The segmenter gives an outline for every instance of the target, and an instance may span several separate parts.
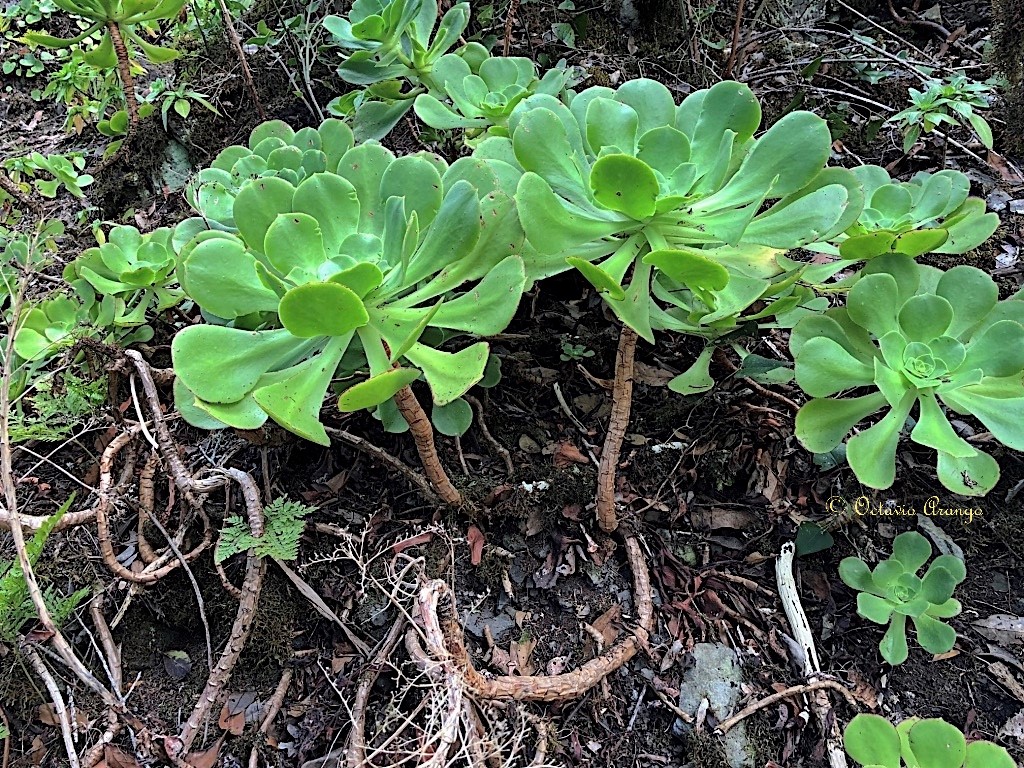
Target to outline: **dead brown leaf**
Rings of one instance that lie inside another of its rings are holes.
[[[393,544],[391,549],[394,554],[398,554],[406,549],[428,543],[433,539],[433,533],[428,531],[407,538]]]
[[[1010,667],[1001,662],[994,662],[988,664],[988,672],[1006,691],[1023,703],[1024,703],[1024,686],[1014,675]]]
[[[139,768],[139,764],[135,757],[127,753],[115,746],[109,744],[104,746],[104,755],[103,759],[97,768]]]
[[[553,463],[556,468],[564,468],[574,464],[590,464],[590,459],[586,456],[572,443],[568,441],[560,441],[556,446],[552,454]]]
[[[212,746],[203,751],[190,753],[185,756],[185,762],[189,764],[192,768],[213,768],[216,764],[219,757],[219,752],[226,736],[223,733]]]
[[[972,625],[977,632],[986,638],[1008,648],[1012,646],[1024,644],[1024,618],[1007,614],[995,614],[986,618],[973,621]]]
[[[470,525],[467,534],[467,541],[470,547],[471,553],[471,565],[477,566],[481,563],[483,549],[486,542],[486,538],[482,531],[475,525]]]
[[[675,374],[665,369],[653,366],[638,361],[634,363],[634,381],[645,385],[658,387],[667,386],[668,382],[675,378]]]
[[[535,674],[536,670],[532,662],[532,655],[538,641],[534,638],[530,637],[517,641],[511,642],[509,648],[509,656],[516,672],[523,676],[530,676]]]
[[[601,635],[605,648],[611,645],[616,639],[618,635],[618,630],[615,625],[621,617],[622,611],[621,605],[616,603],[598,617],[590,626]]]
[[[31,765],[37,767],[41,765],[46,756],[48,750],[42,737],[37,735],[33,739],[27,755]]]

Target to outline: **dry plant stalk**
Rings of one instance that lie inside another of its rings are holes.
[[[461,495],[451,482],[439,458],[434,439],[434,431],[429,419],[418,401],[410,386],[406,385],[393,398],[400,412],[409,426],[426,475],[432,486],[444,502],[453,506],[459,506],[462,502]]]
[[[809,685],[820,681],[820,663],[811,630],[800,600],[793,571],[796,548],[794,542],[787,542],[782,548],[776,563],[776,572],[779,595],[796,642],[803,653],[802,661],[804,674]],[[831,768],[847,768],[846,756],[838,723],[832,711],[827,694],[820,688],[815,690],[811,700],[812,707],[816,714],[825,740],[826,750]]]
[[[266,114],[258,94],[250,68],[238,34],[235,28],[228,8],[224,0],[218,0],[218,3],[226,33],[238,59],[242,70],[243,78],[253,100],[260,121],[266,121]]]
[[[630,418],[634,372],[635,351],[638,337],[635,331],[627,325],[623,325],[620,334],[616,356],[614,385],[612,395],[612,408],[598,470],[598,487],[596,499],[597,522],[602,530],[609,533],[619,527],[615,505],[615,489],[616,473],[621,447]]]

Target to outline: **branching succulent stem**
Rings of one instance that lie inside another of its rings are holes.
[[[405,386],[394,397],[394,401],[403,417],[409,425],[425,473],[431,484],[443,501],[452,506],[462,505],[462,496],[452,483],[439,458],[434,439],[434,431],[429,419],[409,385]]]
[[[596,499],[597,522],[603,531],[612,532],[619,526],[615,506],[615,487],[616,471],[622,443],[630,418],[637,333],[627,325],[622,325],[616,356],[615,375],[612,396],[612,408],[598,472],[598,489]]]

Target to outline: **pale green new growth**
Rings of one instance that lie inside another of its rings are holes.
[[[882,490],[894,483],[896,451],[900,436],[916,403],[919,409],[909,439],[937,451],[937,475],[944,486],[962,495],[981,496],[992,490],[999,478],[999,466],[993,458],[957,434],[941,406],[978,418],[1002,444],[1024,451],[1024,302],[1017,299],[998,301],[998,288],[989,276],[976,268],[960,265],[944,273],[899,254],[881,256],[869,262],[847,296],[847,306],[801,320],[793,330],[790,341],[797,383],[813,399],[802,407],[796,418],[796,436],[812,453],[826,453],[838,446],[856,425],[879,410],[886,411],[884,418],[847,441],[847,459],[861,483]],[[838,393],[865,387],[876,391],[849,397],[835,397]]]

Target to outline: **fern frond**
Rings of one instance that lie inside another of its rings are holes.
[[[297,556],[305,518],[315,508],[283,498],[278,498],[265,507],[264,514],[266,522],[263,537],[253,537],[246,520],[237,516],[226,518],[214,556],[215,562],[220,563],[234,555],[252,549],[258,557],[269,557],[281,560],[294,560]]]

